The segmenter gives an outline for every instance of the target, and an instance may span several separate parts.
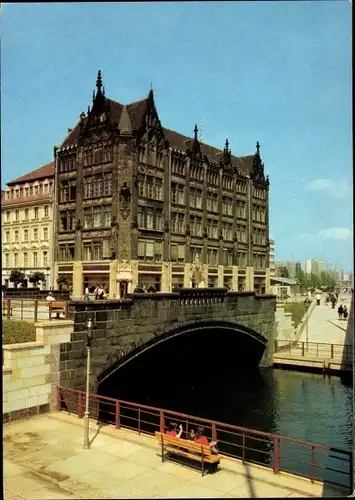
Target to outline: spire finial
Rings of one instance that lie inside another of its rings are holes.
[[[96,84],[97,90],[98,92],[101,91],[102,85],[102,81],[101,70],[98,71],[98,72]]]
[[[194,138],[196,142],[198,139],[198,129],[197,124],[195,124],[194,131]]]
[[[102,92],[105,97],[105,87],[103,86]]]
[[[260,147],[259,141],[257,141],[256,146],[258,156],[259,155]]]
[[[229,149],[229,143],[228,138],[226,138],[225,145],[225,149],[228,153]]]

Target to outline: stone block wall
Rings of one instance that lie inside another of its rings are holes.
[[[182,289],[179,293],[159,294],[131,294],[129,299],[98,301],[77,301],[73,303],[74,331],[70,343],[60,345],[60,385],[73,388],[83,388],[85,383],[86,369],[86,356],[85,343],[87,318],[91,316],[95,324],[93,345],[91,350],[92,358],[92,371],[90,386],[92,392],[96,392],[98,379],[102,373],[123,357],[158,336],[193,323],[207,321],[215,321],[228,322],[249,328],[265,337],[269,343],[261,361],[260,366],[271,366],[276,332],[275,321],[276,300],[274,296],[257,296],[252,292],[235,292],[227,293],[225,289]]]
[[[73,321],[61,320],[36,324],[36,341],[19,344],[3,345],[3,421],[5,422],[45,412],[54,409],[56,404],[56,389],[59,382],[59,356],[61,343],[70,341],[73,325]]]
[[[276,312],[275,317],[277,334],[276,339],[279,340],[292,340],[292,341],[296,339],[296,331],[294,327],[294,324],[292,320],[292,313],[286,313],[284,305],[278,304],[276,308]]]

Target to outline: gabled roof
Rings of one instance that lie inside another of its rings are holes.
[[[126,105],[133,131],[137,131],[140,127],[145,112],[148,104],[148,98],[130,103]],[[180,151],[185,152],[187,148],[186,141],[193,141],[193,138],[163,127],[164,134],[171,147]],[[239,172],[244,175],[250,174],[252,170],[254,155],[238,157],[232,155],[231,159],[233,165],[237,167]],[[206,144],[200,143],[202,155],[207,155],[210,160],[217,162],[221,159],[222,150]],[[110,106],[110,114],[112,123],[119,124],[123,107],[120,103],[107,98]],[[65,140],[61,147],[68,147],[77,144],[81,127],[77,125]],[[87,118],[83,119],[85,124]]]
[[[42,166],[35,170],[18,178],[7,183],[8,186],[12,186],[18,184],[22,184],[27,182],[31,182],[42,179],[54,177],[55,171],[54,167],[55,167],[54,161]]]

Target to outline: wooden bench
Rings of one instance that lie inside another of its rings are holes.
[[[178,438],[159,432],[155,432],[155,435],[161,444],[161,449],[162,463],[166,459],[168,459],[171,454],[183,456],[193,461],[201,463],[201,475],[204,477],[205,463],[218,465],[222,456],[213,454],[209,446],[202,445],[189,440]]]
[[[7,315],[9,301],[8,299],[4,299],[3,301],[2,299],[2,313],[3,315]],[[10,315],[12,315],[12,308],[10,304]]]
[[[53,301],[48,301],[47,303],[49,310],[49,320],[53,319],[52,318],[52,314],[55,313],[58,315],[61,313],[63,313],[66,319],[67,315],[67,311],[68,309],[67,302]]]

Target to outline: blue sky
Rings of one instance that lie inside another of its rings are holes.
[[[164,126],[191,135],[194,124],[203,120],[203,141],[222,148],[227,136],[234,155],[254,154],[256,141],[260,142],[266,172],[270,178],[270,221],[277,259],[321,258],[348,271],[353,268],[351,54],[351,3],[345,1],[126,3],[76,3],[2,4],[1,14],[2,34],[2,187],[7,182],[52,160],[54,144],[59,144],[91,101],[97,70],[101,68],[107,96],[124,103],[143,98],[148,92],[152,81],[159,115]]]

